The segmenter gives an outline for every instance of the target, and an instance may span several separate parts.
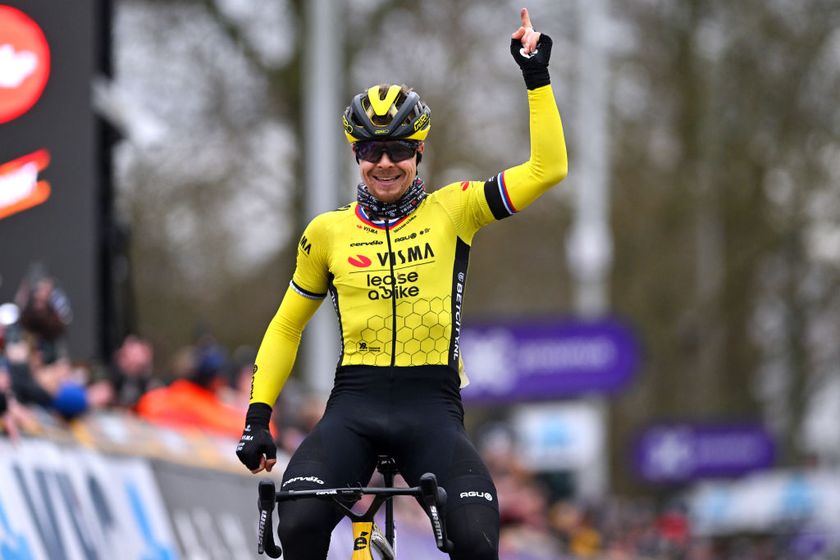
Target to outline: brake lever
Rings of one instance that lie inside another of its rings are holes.
[[[421,476],[420,481],[421,496],[423,501],[424,506],[430,519],[435,537],[437,548],[443,552],[451,552],[454,547],[452,541],[448,539],[445,520],[445,510],[447,498],[445,490],[438,486],[436,476],[432,473],[426,473]]]
[[[276,501],[276,494],[274,482],[270,480],[263,480],[259,482],[258,493],[259,524],[258,527],[258,544],[257,549],[259,554],[266,554],[272,558],[280,558],[282,554],[282,548],[275,543],[273,535],[272,513],[274,509]]]

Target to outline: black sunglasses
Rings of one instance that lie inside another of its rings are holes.
[[[419,146],[419,142],[403,140],[381,141],[372,140],[374,141],[364,141],[355,143],[356,157],[372,163],[378,163],[382,156],[386,152],[390,160],[395,163],[407,160],[414,156],[417,152]]]

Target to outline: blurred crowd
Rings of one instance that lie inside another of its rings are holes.
[[[165,371],[159,371],[152,342],[138,335],[128,335],[107,364],[79,364],[70,359],[65,338],[73,317],[70,302],[55,280],[47,275],[32,274],[21,284],[14,301],[0,306],[0,430],[13,439],[35,421],[35,414],[47,414],[70,421],[96,410],[116,410],[135,415],[151,423],[171,427],[187,427],[234,439],[240,436],[249,397],[255,350],[241,347],[230,353],[207,332],[197,336],[195,342],[177,352]],[[679,503],[659,507],[639,500],[625,501],[613,498],[607,503],[589,504],[573,501],[542,473],[533,472],[520,459],[513,434],[503,424],[487,426],[475,439],[497,485],[502,523],[501,552],[506,560],[565,560],[569,559],[640,560],[744,560],[828,558],[824,548],[791,533],[777,532],[773,535],[742,535],[736,538],[710,539],[693,536],[689,517]],[[272,427],[281,455],[290,455],[322,416],[325,402],[311,395],[292,379],[282,391]],[[419,506],[397,502],[400,524],[416,525],[421,532],[428,522]]]
[[[253,349],[239,349],[230,353],[208,333],[198,335],[194,343],[177,351],[171,364],[162,372],[157,369],[153,344],[139,335],[127,335],[108,363],[96,364],[73,361],[65,341],[74,315],[69,300],[55,279],[37,271],[27,276],[18,289],[13,302],[0,304],[0,413],[4,432],[16,439],[20,430],[36,423],[35,414],[49,414],[59,419],[70,421],[96,410],[118,410],[135,414],[152,423],[174,427],[192,427],[217,435],[235,438],[240,436],[248,400],[250,379],[255,353]]]
[[[772,532],[710,537],[699,536],[692,531],[690,516],[677,497],[662,506],[652,500],[610,498],[604,502],[588,503],[568,498],[568,491],[545,473],[535,472],[522,462],[513,433],[503,425],[491,426],[476,438],[476,442],[490,469],[498,491],[501,521],[500,556],[503,560],[824,560],[836,560],[840,555],[835,544],[828,542],[824,534],[809,533],[797,527],[774,527]],[[400,530],[410,529],[413,534],[423,534],[429,531],[429,521],[420,507],[413,500],[396,501],[396,513]],[[381,476],[375,475],[372,485],[382,484]],[[369,502],[363,502],[358,509],[363,512]]]

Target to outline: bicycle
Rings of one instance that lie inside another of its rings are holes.
[[[394,480],[397,470],[394,459],[386,455],[380,455],[377,462],[377,469],[383,476],[385,487],[353,487],[304,490],[276,491],[274,482],[270,480],[260,480],[258,506],[259,514],[258,537],[258,554],[266,554],[272,558],[279,558],[282,554],[282,548],[274,542],[272,513],[276,503],[281,501],[303,499],[333,500],[351,521],[354,539],[352,560],[388,560],[395,560],[395,528],[392,497],[397,496],[413,496],[417,498],[430,520],[438,549],[445,553],[452,551],[453,543],[447,537],[445,518],[446,492],[438,483],[434,473],[427,473],[421,476],[419,486],[413,487],[394,487]],[[375,497],[365,513],[356,513],[350,508],[364,495],[371,495]],[[374,516],[385,503],[384,536],[374,521]]]

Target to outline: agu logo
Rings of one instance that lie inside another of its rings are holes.
[[[50,66],[50,50],[44,34],[36,22],[20,10],[7,6],[0,6],[0,123],[8,122],[27,112],[39,99],[49,78]]]
[[[490,492],[472,491],[467,491],[465,492],[461,492],[459,496],[461,499],[468,498],[482,498],[488,501],[492,501],[493,497]]]

